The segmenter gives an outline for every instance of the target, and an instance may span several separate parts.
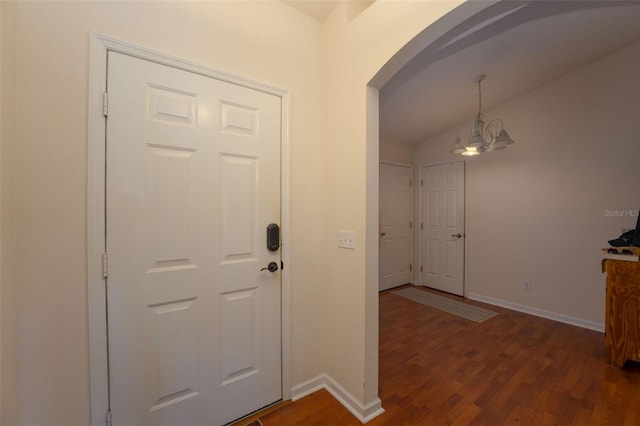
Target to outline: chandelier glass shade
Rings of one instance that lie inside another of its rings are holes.
[[[478,111],[473,128],[466,125],[460,126],[457,130],[457,134],[455,142],[450,152],[456,154],[460,154],[464,156],[476,156],[486,152],[490,152],[503,149],[514,142],[508,134],[504,127],[502,120],[498,119],[493,119],[487,125],[482,119],[482,100],[481,83],[484,79],[486,75],[479,75],[473,81],[478,84],[479,101],[478,104]],[[466,136],[466,143],[462,142],[461,135]]]

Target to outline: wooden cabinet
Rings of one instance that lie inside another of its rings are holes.
[[[620,368],[628,360],[640,361],[640,262],[635,262],[619,260],[605,259],[602,266],[607,275],[606,285],[607,289],[606,295],[605,342],[607,363]]]

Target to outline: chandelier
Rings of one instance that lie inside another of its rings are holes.
[[[479,96],[478,108],[478,112],[473,129],[465,124],[457,129],[457,136],[453,147],[450,153],[460,154],[464,156],[474,156],[479,155],[485,152],[490,152],[505,148],[509,145],[514,143],[504,128],[502,120],[496,119],[489,122],[486,126],[482,118],[482,101],[481,82],[487,77],[483,74],[474,78],[473,82],[477,83]],[[461,142],[460,135],[463,133],[470,133],[466,143]]]

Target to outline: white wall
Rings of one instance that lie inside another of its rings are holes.
[[[323,238],[325,229],[324,136],[325,95],[323,83],[322,26],[280,2],[19,2],[14,13],[6,13],[2,1],[2,103],[2,230],[11,227],[19,237],[16,246],[6,251],[3,233],[2,261],[15,259],[13,280],[2,279],[2,370],[9,373],[2,376],[2,425],[85,425],[89,423],[89,400],[86,252],[87,79],[89,31],[97,32],[290,90],[292,110],[292,340],[293,384],[303,382],[325,371],[324,342],[325,295]],[[15,100],[5,89],[5,64],[15,73]],[[6,153],[14,150],[14,175],[10,181],[5,180]],[[5,137],[5,120],[16,125],[15,138]],[[5,21],[15,25],[16,37],[5,38]],[[9,205],[15,213],[15,223],[5,211]],[[15,120],[5,108],[6,102],[15,113]]]
[[[380,139],[379,157],[381,162],[387,162],[403,164],[412,164],[414,160],[413,153],[414,146],[410,144],[401,143],[389,140]]]
[[[2,95],[0,95],[0,213],[2,209],[2,183],[1,170],[2,158],[2,142],[3,138],[2,135],[3,131],[2,108],[3,104],[4,104]],[[0,220],[0,322],[2,317],[2,270],[3,272],[2,263],[2,224]],[[0,94],[2,94],[3,82],[3,64],[5,61],[0,54]],[[0,49],[2,45],[2,42],[5,38],[2,33],[2,25],[3,9],[1,4],[0,7]],[[0,329],[0,389],[1,387],[2,380],[1,361],[1,346],[2,338],[1,327]],[[0,420],[2,416],[1,405],[2,400],[0,396]],[[1,219],[1,212],[0,217]]]
[[[7,62],[5,61],[0,54],[0,217],[1,219],[2,201],[2,179],[1,175],[2,167],[1,169],[2,159],[2,141],[3,125],[2,114],[3,98],[1,94],[3,93],[2,89],[4,84],[3,81],[3,63]],[[0,220],[0,322],[2,317],[2,270],[3,272],[2,263],[2,224]],[[3,9],[1,4],[0,7],[0,48],[2,47],[2,43],[5,38],[2,33],[2,29]],[[0,389],[2,381],[1,360],[2,337],[1,328],[0,329]],[[0,420],[2,416],[1,405],[2,400],[0,396]],[[1,395],[1,388],[0,393]]]
[[[627,215],[610,217],[604,213],[608,210],[637,210],[640,206],[640,145],[638,138],[640,131],[640,42],[613,54],[492,110],[484,112],[485,121],[500,117],[516,143],[507,149],[467,160],[466,242],[468,246],[468,266],[467,291],[472,295],[492,298],[566,316],[565,320],[575,321],[588,327],[601,328],[604,323],[605,278],[601,272],[601,248],[607,246],[607,240],[617,237],[623,227],[634,228],[636,218]],[[461,158],[448,153],[455,138],[454,128],[416,147],[416,164],[431,164]],[[533,291],[523,291],[523,282],[532,279]]]
[[[5,359],[15,359],[15,344],[16,334],[14,325],[16,321],[15,300],[17,289],[13,284],[13,270],[15,250],[15,232],[13,208],[13,182],[15,134],[15,101],[16,91],[15,87],[16,33],[15,21],[16,15],[16,2],[4,1],[0,3],[0,170],[0,326],[0,403],[2,410],[0,414],[0,424],[4,424],[1,419],[5,411],[3,407],[10,407],[14,402],[13,396],[15,392],[8,386],[4,386],[5,381],[12,384],[15,377],[15,369],[5,368]]]

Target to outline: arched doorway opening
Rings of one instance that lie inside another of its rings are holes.
[[[451,54],[471,47],[478,43],[503,34],[517,27],[523,27],[534,22],[538,25],[544,21],[560,22],[563,17],[573,13],[589,14],[594,15],[600,14],[604,16],[617,7],[620,13],[620,5],[607,5],[603,2],[561,2],[542,5],[535,2],[524,4],[510,4],[506,2],[495,2],[466,15],[462,12],[469,12],[465,3],[424,30],[388,61],[370,82],[367,103],[367,156],[368,164],[367,187],[368,200],[373,198],[377,189],[378,176],[374,176],[380,158],[375,159],[374,153],[379,149],[380,137],[380,89],[387,88],[389,84],[399,84],[399,75],[408,78],[419,73],[425,67],[430,66],[445,57],[447,50]],[[378,205],[368,201],[367,229],[371,234],[372,241],[377,240],[378,222],[370,219],[373,211],[377,211]],[[577,28],[565,26],[567,46],[576,38]],[[367,280],[367,297],[372,299],[372,294],[378,290],[369,284],[374,280]],[[578,46],[573,42],[571,49],[567,51],[567,57],[574,55],[572,59],[579,57],[574,51]],[[373,278],[378,271],[367,264],[368,276]],[[470,70],[471,76],[461,83],[470,86],[475,70]],[[371,337],[373,332],[367,326],[367,335]],[[408,52],[408,59],[401,54]],[[592,57],[586,63],[600,57]],[[452,124],[459,124],[464,118]],[[562,36],[555,40],[565,40]],[[531,86],[522,90],[532,90]],[[367,346],[367,351],[371,350],[371,346]],[[473,108],[472,100],[469,104]]]

